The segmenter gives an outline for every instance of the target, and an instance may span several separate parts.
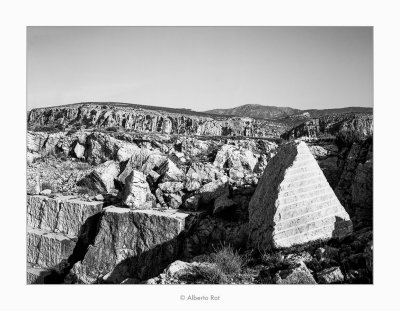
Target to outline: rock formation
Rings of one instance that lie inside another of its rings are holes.
[[[130,174],[125,181],[125,186],[122,201],[123,204],[133,209],[151,209],[155,207],[155,199],[150,190],[149,186],[143,173],[133,170]]]
[[[100,128],[119,127],[129,130],[146,133],[151,132],[169,134],[199,135],[222,136],[246,136],[265,137],[273,135],[278,135],[287,129],[283,123],[265,120],[257,120],[249,118],[229,117],[218,117],[207,114],[197,113],[193,111],[152,107],[140,107],[136,105],[113,103],[83,103],[66,106],[47,108],[34,109],[30,111],[28,118],[28,125],[32,128],[38,128],[48,126],[71,126],[91,128]]]
[[[372,269],[372,117],[364,114],[291,114],[276,121],[213,115],[184,110],[113,103],[88,103],[32,110],[29,114],[27,141],[27,255],[27,283],[73,283],[178,284],[231,283],[238,284],[269,283],[372,283]],[[303,143],[284,143],[280,136],[285,130],[288,138],[304,136],[311,150]],[[235,272],[220,271],[226,260],[236,265]],[[332,238],[341,238],[314,243],[306,242]],[[357,231],[350,235],[352,223]]]
[[[282,138],[287,139],[294,139],[302,137],[314,138],[321,137],[328,135],[339,136],[343,139],[364,139],[372,135],[373,131],[373,119],[372,114],[349,114],[330,115],[309,120],[293,128],[281,135]]]
[[[114,283],[120,283],[127,278],[138,278],[142,280],[155,276],[159,273],[170,263],[176,259],[179,249],[179,236],[185,228],[185,220],[190,214],[170,210],[165,212],[144,210],[133,210],[111,206],[106,208],[100,224],[98,233],[93,246],[90,246],[83,260],[75,264],[71,272],[79,283],[93,283],[97,282]]]
[[[320,239],[328,239],[334,237],[342,237],[352,232],[352,223],[348,215],[338,200],[308,148],[304,142],[294,142],[282,146],[277,154],[268,165],[250,202],[249,209],[249,243],[252,247],[263,249],[286,247]]]
[[[28,284],[35,283],[43,283],[45,277],[50,275],[53,271],[60,272],[73,255],[78,241],[81,240],[83,244],[88,244],[88,225],[91,221],[90,219],[101,211],[103,204],[99,202],[86,202],[69,197],[60,197],[52,199],[44,196],[37,195],[35,196],[28,196],[27,226],[27,260],[28,264],[27,273],[27,280]]]

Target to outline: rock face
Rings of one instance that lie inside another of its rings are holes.
[[[151,107],[147,107],[135,105],[115,103],[84,103],[60,107],[33,109],[30,112],[28,118],[28,125],[31,127],[52,126],[59,125],[68,126],[75,125],[80,127],[93,128],[99,128],[118,127],[139,132],[154,132],[168,134],[201,135],[226,136],[247,136],[264,137],[274,135],[278,135],[286,130],[286,126],[278,121],[258,120],[250,118],[230,117],[218,117],[186,110]]]
[[[179,236],[185,227],[185,220],[188,214],[170,210],[165,212],[153,211],[132,210],[110,206],[106,210],[101,220],[100,227],[93,246],[89,248],[83,260],[73,267],[72,272],[79,282],[86,283],[104,282],[109,283],[120,283],[127,278],[138,278],[142,280],[155,276],[159,273],[170,263],[175,260],[179,250]]]
[[[76,199],[71,196],[64,196],[56,198],[51,198],[40,195],[34,195],[27,198],[27,225],[30,227],[45,230],[52,232],[61,233],[73,237],[78,236],[81,229],[87,219],[101,211],[103,207],[103,202],[86,202]]]
[[[62,262],[67,260],[72,254],[76,244],[76,240],[74,240],[61,233],[55,233],[40,229],[28,228],[27,233],[27,257],[28,263],[38,265],[43,268],[54,268]]]
[[[361,143],[353,143],[349,149],[345,157],[342,161],[342,171],[337,185],[335,189],[336,194],[347,211],[352,218],[354,223],[357,228],[372,225],[373,185],[373,171],[372,142],[368,141]]]
[[[249,205],[249,245],[256,248],[263,249],[286,247],[320,239],[328,239],[334,237],[342,237],[352,232],[352,222],[332,190],[313,156],[304,142],[293,142],[282,146],[276,155],[268,164]]]
[[[335,135],[345,140],[350,139],[361,139],[373,135],[373,119],[372,114],[350,114],[331,115],[309,120],[293,128],[281,135],[282,138],[287,139],[293,139],[303,137],[314,138],[326,135]]]
[[[103,204],[100,202],[89,202],[81,201],[72,197],[59,197],[54,199],[39,195],[28,196],[27,227],[27,260],[28,264],[27,273],[27,284],[34,284],[44,283],[44,279],[54,271],[58,273],[66,266],[70,263],[71,257],[80,255],[76,251],[77,247],[85,247],[89,242],[91,231],[96,227],[97,219],[94,220],[102,209]]]

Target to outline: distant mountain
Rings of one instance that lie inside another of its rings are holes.
[[[205,111],[204,113],[229,116],[235,116],[256,118],[269,119],[279,119],[293,116],[297,116],[316,117],[334,114],[343,113],[372,113],[372,108],[362,107],[351,107],[332,109],[313,109],[303,110],[286,107],[266,106],[255,104],[248,104],[233,108],[225,109],[216,109]]]
[[[253,118],[274,119],[278,118],[287,117],[301,112],[300,110],[288,107],[265,106],[256,104],[248,104],[241,106],[237,107],[228,109],[216,109],[205,111],[205,113],[230,116],[250,117]]]

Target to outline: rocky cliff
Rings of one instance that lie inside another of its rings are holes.
[[[327,136],[334,136],[338,137],[345,142],[348,141],[361,140],[373,135],[373,118],[372,114],[355,114],[352,113],[348,114],[330,115],[311,119],[293,128],[281,135],[282,138],[287,139],[294,139],[302,137],[315,138]]]
[[[125,130],[146,133],[150,132],[155,133],[212,136],[244,136],[261,137],[276,136],[284,132],[287,128],[284,124],[276,121],[256,120],[251,118],[231,117],[220,117],[187,111],[176,110],[170,109],[170,111],[139,108],[135,106],[104,103],[85,103],[66,106],[35,109],[29,112],[28,121],[28,128],[35,129],[47,127],[60,128],[113,128],[117,127]]]

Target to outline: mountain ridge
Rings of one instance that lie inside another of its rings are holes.
[[[372,113],[373,108],[369,107],[346,107],[340,108],[318,109],[310,109],[302,110],[289,107],[267,106],[262,105],[258,104],[246,104],[238,107],[223,109],[216,109],[208,110],[204,111],[205,113],[230,116],[236,116],[256,118],[271,119],[275,119],[307,114],[311,117],[323,116],[328,114],[353,112],[356,113],[360,112],[367,113]]]

